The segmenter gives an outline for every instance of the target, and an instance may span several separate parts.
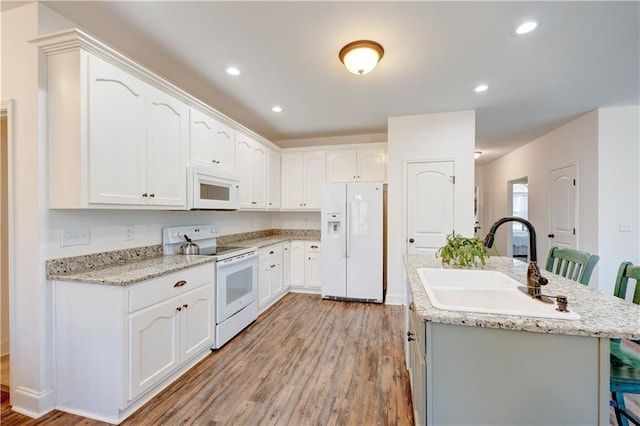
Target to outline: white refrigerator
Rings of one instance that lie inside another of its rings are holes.
[[[321,291],[323,298],[362,301],[383,303],[383,283],[384,243],[383,232],[384,210],[384,185],[380,183],[326,183],[322,189],[321,228]]]

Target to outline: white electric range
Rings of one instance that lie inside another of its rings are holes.
[[[217,245],[217,231],[213,225],[190,225],[188,226],[168,227],[163,229],[163,254],[168,255],[181,255],[181,245],[187,242],[185,236],[200,247],[200,255],[214,256],[216,260],[215,295],[215,337],[212,348],[217,349],[221,347],[255,320],[258,312],[257,301],[257,285],[258,263],[257,247],[221,246]]]

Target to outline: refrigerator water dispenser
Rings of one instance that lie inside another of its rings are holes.
[[[341,214],[333,213],[328,214],[327,229],[327,236],[331,238],[339,238],[341,235],[341,231],[342,223]]]

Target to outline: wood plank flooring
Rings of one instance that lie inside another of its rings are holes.
[[[324,301],[317,295],[289,294],[224,347],[209,356],[126,420],[123,425],[401,425],[413,425],[412,407],[403,351],[404,323],[402,307],[329,301]],[[104,423],[57,411],[35,420],[11,411],[7,400],[1,404],[1,425],[8,426],[18,425],[93,426]],[[640,414],[640,396],[626,395],[627,407]],[[610,425],[617,424],[611,410]]]
[[[221,349],[213,353],[126,420],[125,425],[175,425],[180,424],[213,425],[411,425],[413,420],[408,377],[405,368],[403,349],[403,310],[400,306],[324,301],[318,295],[288,294],[248,328]],[[34,420],[10,411],[6,401],[2,406],[1,425],[99,425],[103,423],[56,411]]]

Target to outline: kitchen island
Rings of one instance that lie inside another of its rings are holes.
[[[407,288],[407,360],[410,372],[416,424],[565,424],[608,424],[609,378],[609,338],[640,339],[640,307],[614,297],[597,293],[582,285],[548,272],[541,271],[550,283],[542,289],[544,294],[568,296],[568,308],[581,316],[580,320],[553,319],[440,310],[433,307],[417,272],[421,268],[444,268],[440,260],[431,255],[410,255],[404,257]],[[483,269],[500,272],[525,285],[527,263],[504,257],[490,257]]]

